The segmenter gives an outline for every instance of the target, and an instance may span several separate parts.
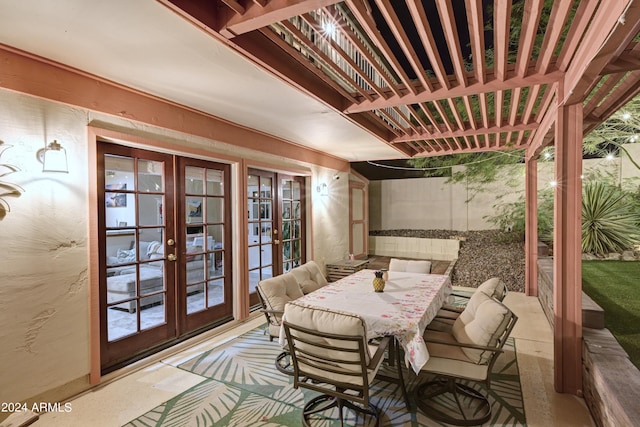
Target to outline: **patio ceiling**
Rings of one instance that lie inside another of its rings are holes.
[[[640,92],[640,6],[631,0],[593,0],[555,1],[533,0],[417,0],[396,1],[382,0],[210,0],[158,0],[168,7],[285,81],[326,104],[397,150],[399,158],[523,148],[532,156],[552,141],[552,131],[558,105],[583,103],[585,133],[591,130]]]

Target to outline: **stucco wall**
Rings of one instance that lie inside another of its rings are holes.
[[[12,209],[0,223],[0,240],[4,253],[0,260],[0,326],[0,402],[17,402],[50,392],[61,386],[62,398],[87,387],[90,362],[89,344],[88,221],[88,171],[87,124],[108,127],[169,142],[179,151],[180,146],[195,146],[211,152],[211,160],[222,154],[240,159],[248,159],[283,170],[291,167],[308,175],[308,196],[312,205],[310,231],[319,236],[308,249],[313,257],[328,261],[348,251],[348,179],[332,182],[329,204],[313,191],[318,182],[328,181],[337,171],[179,133],[3,90],[0,90],[0,140],[11,146],[0,158],[0,162],[17,166],[21,170],[0,179],[20,185],[25,191],[20,197],[4,197]],[[68,151],[69,173],[42,173],[42,165],[36,160],[36,151],[56,138]],[[235,257],[243,256],[235,246]],[[235,229],[235,236],[246,231]]]
[[[412,229],[440,229],[456,231],[482,230],[496,228],[485,217],[495,215],[495,204],[512,202],[524,195],[524,164],[503,167],[494,183],[484,186],[482,192],[474,192],[473,187],[464,183],[454,184],[446,183],[447,178],[419,178],[370,181],[370,230]],[[624,179],[640,176],[640,171],[632,165],[626,156],[622,154],[621,158],[608,159],[586,159],[583,163],[584,176],[588,176],[595,170],[606,171],[616,177]],[[538,165],[538,189],[548,188],[554,177],[554,162],[539,160]],[[640,144],[625,144],[626,149],[636,161],[640,163]]]

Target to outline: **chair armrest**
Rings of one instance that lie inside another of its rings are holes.
[[[371,369],[375,368],[378,364],[383,356],[385,351],[389,345],[390,341],[393,338],[389,336],[384,336],[378,343],[378,347],[375,353],[371,359],[369,364],[367,367]]]
[[[459,292],[452,291],[450,295],[453,296],[460,298],[466,299],[470,299],[471,297],[471,295],[458,293]]]
[[[281,310],[276,310],[263,308],[259,311],[266,314],[268,321],[268,323],[275,326],[279,326],[280,325],[280,321],[279,321],[277,316],[282,317],[285,311]]]
[[[441,310],[449,311],[452,312],[461,313],[464,311],[464,307],[457,307],[452,305],[446,304],[444,304],[441,308]]]
[[[474,349],[498,353],[505,352],[502,348],[483,346],[473,344],[469,344],[432,339],[425,340],[426,345],[427,344],[431,343],[436,344],[452,346],[466,348]]]

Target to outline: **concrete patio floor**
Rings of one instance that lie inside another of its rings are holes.
[[[152,361],[141,362],[125,371],[111,374],[102,385],[71,400],[72,411],[67,413],[46,413],[32,425],[45,427],[94,426],[119,426],[137,417],[201,381],[201,377],[177,368],[179,364],[220,343],[233,338],[262,324],[265,320],[261,314],[255,312],[251,320],[217,335],[198,342],[179,346],[182,350],[160,354]],[[526,296],[522,293],[510,292],[504,302],[520,317],[512,335],[515,339],[527,422],[527,426],[595,426],[583,399],[572,395],[555,393],[553,385],[553,334],[536,298]]]

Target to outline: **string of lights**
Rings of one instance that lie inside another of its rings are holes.
[[[490,157],[489,157],[475,161],[446,166],[428,167],[421,168],[413,167],[406,167],[390,165],[386,165],[382,164],[372,161],[367,161],[367,163],[373,166],[385,168],[389,169],[411,171],[428,171],[435,170],[448,169],[454,166],[465,166],[484,162],[494,160]],[[507,152],[495,152],[496,154],[517,157],[521,159],[524,158],[523,156],[514,154]]]

